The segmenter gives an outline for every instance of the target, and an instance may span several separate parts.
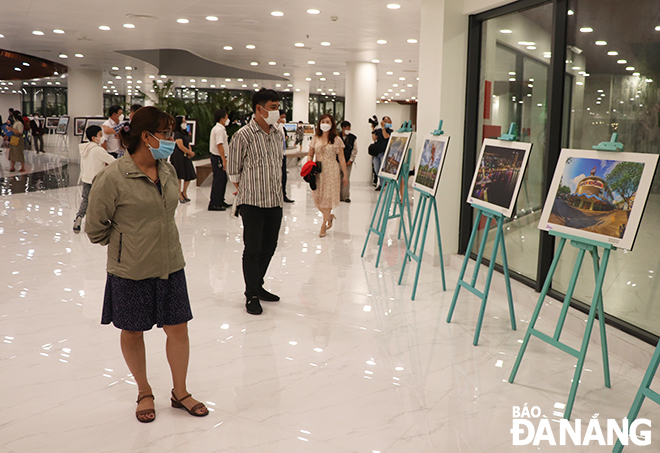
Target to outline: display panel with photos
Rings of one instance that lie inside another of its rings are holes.
[[[75,118],[74,119],[74,136],[82,136],[84,132],[85,128],[85,124],[87,119],[86,117],[77,117]]]
[[[378,176],[389,179],[397,179],[408,150],[408,146],[413,132],[393,132],[390,136],[383,158]]]
[[[57,127],[55,131],[56,134],[62,135],[66,135],[68,127],[69,119],[71,119],[67,116],[63,116],[59,118],[59,119]]]
[[[285,129],[287,133],[292,134],[296,132],[297,127],[297,123],[286,123],[284,126]]]
[[[586,150],[563,149],[558,162],[539,223],[539,228],[548,231],[552,230],[611,244],[618,248],[628,250],[632,249],[656,170],[658,158],[657,154],[623,153]]]
[[[106,118],[86,118],[84,129],[81,139],[81,143],[85,143],[89,142],[86,135],[87,128],[93,125],[100,126],[101,126],[106,122]]]
[[[312,136],[315,132],[315,126],[312,124],[303,124],[303,129],[304,135]]]
[[[449,136],[439,136],[429,135],[424,138],[423,146],[419,156],[414,182],[414,188],[422,192],[435,196],[446,155],[449,140]]]
[[[46,120],[46,127],[50,129],[56,129],[59,123],[60,118],[58,117],[48,117]]]
[[[190,137],[190,145],[193,146],[196,144],[196,140],[197,122],[196,120],[186,120],[186,128],[188,133]]]
[[[490,139],[484,139],[477,166],[474,174],[467,201],[476,206],[480,206],[503,214],[510,218],[514,211],[515,204],[522,184],[524,174],[532,147],[532,143],[513,142]]]

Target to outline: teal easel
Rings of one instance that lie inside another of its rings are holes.
[[[660,394],[650,389],[651,384],[659,366],[660,362],[660,343],[659,343],[653,355],[648,368],[633,402],[632,406],[626,418],[631,425],[635,421],[638,415],[645,398],[648,398],[660,405]],[[624,448],[619,439],[613,449],[613,453],[620,453]]]
[[[619,151],[623,151],[624,147],[623,143],[617,142],[618,137],[618,133],[613,133],[609,142],[602,142],[597,145],[593,146],[592,145],[592,149],[602,151],[612,151],[616,152]]]
[[[508,141],[517,141],[518,139],[517,135],[516,134],[516,125],[513,121],[510,125],[509,129],[507,134],[504,134],[498,138],[499,140]]]
[[[611,388],[602,293],[602,287],[611,251],[614,247],[610,244],[578,237],[550,230],[549,234],[558,237],[560,241],[526,333],[508,382],[513,383],[530,338],[534,336],[578,359],[567,404],[565,409],[564,418],[569,419],[571,414],[576,394],[584,364],[595,319],[598,313],[601,342],[605,384],[606,388]],[[584,256],[587,251],[592,255],[595,278],[595,288],[580,351],[560,342],[560,338],[582,264]],[[535,329],[535,324],[552,281],[557,266],[567,240],[578,249],[578,253],[559,319],[552,337]],[[598,252],[599,247],[603,247],[603,257],[600,261]]]
[[[407,245],[408,239],[404,217],[407,206],[409,228],[411,225],[411,216],[407,186],[406,182],[404,192],[405,197],[402,199],[399,193],[399,184],[403,181],[407,182],[410,162],[410,149],[406,160],[402,165],[398,178],[396,179],[385,176],[382,177],[385,181],[378,198],[362,251],[361,257],[363,257],[369,240],[370,234],[373,233],[378,237],[378,252],[375,267],[378,267],[387,226],[388,221],[395,218],[400,218],[398,236],[399,240],[403,229],[404,237]],[[407,120],[397,132],[412,132],[411,123]],[[392,200],[396,201],[392,209]]]
[[[411,228],[411,233],[407,244],[406,257],[403,263],[398,284],[401,285],[407,262],[411,259],[417,262],[417,268],[415,276],[411,300],[415,299],[416,292],[422,261],[425,244],[432,209],[434,214],[439,252],[443,287],[443,291],[446,291],[446,287],[444,265],[442,250],[439,220],[435,196],[423,191],[416,189],[421,197],[418,203],[414,219]],[[442,127],[443,121],[440,119],[439,128],[432,132],[432,135],[437,136],[443,135]],[[418,246],[420,235],[422,235],[422,241],[418,252]]]
[[[504,223],[504,215],[486,208],[472,205],[477,210],[477,214],[457,284],[447,319],[448,324],[451,321],[461,286],[479,297],[482,301],[474,337],[473,345],[478,345],[479,338],[491,283],[498,249],[501,245],[501,251],[506,288],[512,329],[516,331],[515,315],[514,311],[506,252],[503,227]],[[483,292],[476,289],[476,283],[492,221],[496,221],[496,235],[485,285]],[[482,216],[487,218],[483,236],[479,249],[471,282],[469,283],[463,280],[470,257],[470,254],[478,233],[478,227]]]

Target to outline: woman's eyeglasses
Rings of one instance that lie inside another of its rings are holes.
[[[174,134],[174,132],[170,131],[160,131],[158,130],[154,132],[157,133],[159,133],[164,135],[165,139],[169,140],[173,138]]]

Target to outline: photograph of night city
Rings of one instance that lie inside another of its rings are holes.
[[[554,201],[548,222],[554,224],[591,232],[615,238],[623,238],[634,203],[644,169],[644,164],[637,162],[623,162],[616,160],[605,160],[569,157],[566,161],[557,190],[554,196]]]
[[[513,199],[518,180],[525,173],[521,171],[524,162],[525,150],[513,148],[486,145],[480,162],[477,176],[472,188],[471,197],[492,204],[505,208],[509,208]]]

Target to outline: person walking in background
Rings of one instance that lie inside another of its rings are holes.
[[[33,139],[34,139],[34,147],[36,152],[38,153],[40,152],[45,153],[44,148],[43,132],[43,128],[39,120],[39,116],[37,113],[33,113],[33,118],[30,122],[30,127]]]
[[[372,123],[372,138],[376,144],[379,153],[373,157],[372,164],[373,162],[373,168],[376,175],[380,172],[383,157],[386,150],[389,139],[392,132],[392,119],[388,116],[383,116],[379,129],[374,127]],[[382,178],[378,178],[377,186],[375,190],[380,192],[383,182]]]
[[[132,119],[132,118],[134,115],[142,106],[138,104],[134,104],[132,105],[131,105],[129,113],[129,123]]]
[[[191,202],[186,193],[191,181],[196,179],[197,175],[191,159],[195,155],[190,146],[190,136],[187,130],[186,120],[184,116],[177,116],[175,120],[174,137],[176,147],[170,158],[170,162],[174,167],[176,171],[180,186],[180,192],[179,199],[180,203]]]
[[[108,111],[108,119],[103,123],[102,128],[104,134],[105,140],[104,142],[106,151],[115,158],[123,156],[123,150],[120,144],[119,133],[119,124],[122,120],[122,108],[117,105],[112,105]]]
[[[295,201],[288,198],[286,190],[287,176],[287,159],[286,155],[287,145],[287,133],[285,128],[286,118],[286,114],[284,110],[280,109],[280,116],[278,122],[278,128],[283,137],[283,149],[282,172],[282,185],[283,201],[287,203],[292,203]]]
[[[10,170],[11,172],[16,171],[15,166],[16,163],[21,163],[21,167],[20,172],[25,174],[26,170],[24,154],[24,141],[23,137],[24,127],[24,123],[20,111],[15,110],[13,111],[12,123],[7,129],[14,134],[10,137],[9,144],[10,142],[9,150]]]
[[[187,323],[192,317],[184,269],[185,263],[175,220],[175,211],[179,194],[177,177],[173,168],[166,160],[175,147],[172,138],[173,118],[155,107],[143,107],[134,116],[130,124],[122,127],[121,140],[128,152],[114,164],[106,167],[97,176],[90,191],[88,212],[85,230],[91,242],[107,246],[107,276],[101,322],[121,329],[120,343],[124,358],[138,389],[136,419],[143,423],[155,421],[154,396],[147,377],[144,332],[156,325],[164,330],[167,337],[166,352],[173,380],[171,399],[172,407],[185,409],[192,416],[206,416],[209,412],[204,404],[192,398],[187,389],[186,382],[190,349]]]
[[[342,177],[344,174],[349,182],[341,187],[340,200],[349,203],[351,202],[350,197],[350,174],[357,155],[357,145],[356,141],[357,137],[351,133],[351,123],[347,121],[342,121],[341,126],[342,131],[341,136],[344,145],[344,149],[343,151],[346,164],[346,173],[342,173]]]
[[[242,259],[243,274],[245,282],[246,310],[249,314],[260,315],[263,311],[260,301],[278,301],[280,297],[267,291],[263,287],[265,274],[276,249],[282,218],[282,200],[281,170],[283,150],[282,137],[278,127],[280,96],[274,90],[262,89],[253,94],[252,101],[254,117],[248,124],[235,133],[229,146],[228,169],[229,178],[238,190],[235,203],[242,218],[244,249]]]
[[[315,135],[312,140],[308,156],[310,161],[314,160],[321,163],[321,171],[316,177],[317,189],[311,192],[315,204],[324,217],[318,237],[325,237],[327,229],[332,228],[335,217],[331,210],[339,205],[341,184],[348,185],[348,178],[346,164],[343,151],[344,143],[337,133],[337,128],[334,118],[328,114],[322,114],[318,122]]]
[[[92,125],[87,128],[85,134],[89,142],[79,144],[81,173],[80,177],[83,184],[82,193],[82,200],[73,225],[73,230],[76,234],[80,233],[82,220],[85,217],[88,205],[88,199],[94,177],[106,166],[116,160],[100,146],[103,139],[103,132],[100,126]]]
[[[220,109],[214,113],[215,124],[210,133],[209,147],[213,176],[212,186],[208,208],[209,211],[225,211],[230,205],[225,202],[225,195],[227,183],[227,161],[225,148],[229,145],[226,130],[226,126],[230,125],[227,111]]]
[[[296,136],[295,146],[300,146],[300,151],[304,150],[303,149],[304,131],[303,121],[299,121],[297,125],[296,130],[295,132]]]

